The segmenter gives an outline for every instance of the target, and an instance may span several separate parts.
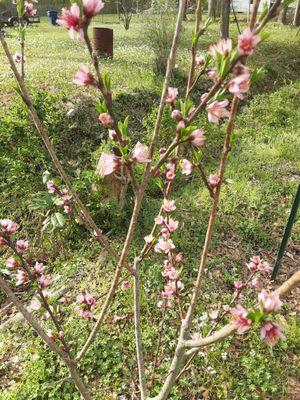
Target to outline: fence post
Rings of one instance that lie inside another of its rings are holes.
[[[296,218],[299,205],[300,201],[300,183],[292,206],[287,224],[285,230],[281,243],[276,261],[272,274],[271,279],[275,280],[279,270],[281,263],[291,232],[294,222]]]

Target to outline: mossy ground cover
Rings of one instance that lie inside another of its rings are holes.
[[[209,320],[204,318],[212,303],[227,304],[233,289],[233,281],[246,274],[245,264],[251,255],[260,254],[273,264],[292,200],[299,182],[300,119],[299,106],[299,42],[292,28],[273,23],[267,29],[271,34],[271,38],[260,46],[250,63],[266,67],[265,77],[253,89],[252,94],[241,107],[241,112],[236,122],[236,139],[230,157],[211,249],[205,282],[195,317],[195,329],[209,330]],[[79,63],[87,62],[88,58],[81,45],[69,40],[65,31],[44,21],[28,31],[28,82],[40,115],[50,129],[51,139],[76,187],[98,223],[118,249],[122,244],[132,207],[132,197],[129,192],[125,208],[121,213],[117,211],[113,200],[105,199],[101,182],[95,177],[94,169],[104,131],[98,124],[92,103],[94,96],[88,89],[82,94],[72,82]],[[43,192],[42,173],[47,169],[55,176],[51,163],[14,91],[10,72],[6,63],[0,64],[2,110],[0,114],[0,200],[1,214],[13,217],[29,236],[39,258],[47,263],[54,277],[61,277],[54,285],[57,290],[64,284],[68,290],[66,297],[71,303],[78,292],[85,289],[99,296],[108,289],[113,265],[90,240],[90,236],[82,226],[69,222],[63,231],[48,233],[42,231],[43,211],[33,212],[31,207],[37,193]],[[254,335],[240,339],[229,340],[206,349],[196,357],[194,366],[184,375],[180,384],[173,392],[171,398],[180,400],[205,399],[296,399],[299,374],[299,325],[296,318],[297,298],[292,295],[284,307],[282,322],[286,328],[286,339],[271,351]],[[112,74],[117,113],[122,116],[134,110],[130,129],[135,138],[145,142],[151,132],[161,80],[152,71],[152,52],[142,36],[144,20],[140,17],[134,19],[131,29],[127,32],[113,16],[102,16],[95,24],[113,27],[115,34],[115,59],[102,61],[102,69]],[[73,384],[66,380],[66,370],[22,322],[15,322],[0,331],[0,400],[56,399],[79,399]],[[123,394],[129,398],[137,389],[132,312],[132,294],[131,290],[118,293],[107,321],[79,368],[88,377],[97,399],[112,399]],[[210,200],[199,178],[196,174],[191,178],[180,178],[176,181],[173,197],[177,199],[181,229],[174,241],[185,257],[182,279],[187,288],[192,287],[204,238],[209,210]],[[142,313],[143,336],[146,352],[146,364],[150,371],[156,347],[157,327],[161,319],[161,312],[156,307],[163,285],[161,273],[162,258],[154,255],[143,264]],[[160,206],[161,196],[154,182],[150,182],[147,198],[144,203],[131,253],[141,248],[145,234]],[[176,310],[168,312],[164,332],[159,372],[166,372],[180,323]],[[66,322],[65,334],[69,339],[77,339],[79,348],[92,325],[78,319],[71,307],[58,303]],[[225,127],[218,129],[211,127],[203,117],[202,123],[207,133],[210,158],[204,159],[207,172],[214,173]],[[290,275],[298,266],[300,229],[298,220],[295,225],[280,279]],[[187,67],[189,39],[193,24],[187,21],[178,55],[178,69],[173,82],[184,81]],[[218,35],[218,26],[214,23],[201,42],[205,49]],[[170,134],[168,112],[165,112],[160,144],[166,144]],[[10,29],[9,45],[16,49],[15,32]],[[66,113],[71,107],[76,109],[76,114],[66,121]],[[154,391],[159,388],[161,382],[155,382]]]

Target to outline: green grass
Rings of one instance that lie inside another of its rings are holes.
[[[195,330],[199,329],[199,316],[217,301],[224,305],[231,299],[233,281],[246,275],[245,263],[251,255],[258,253],[273,263],[299,179],[300,119],[299,105],[300,83],[297,79],[299,64],[299,43],[294,29],[274,23],[268,29],[272,37],[260,46],[250,64],[266,66],[265,78],[253,87],[252,96],[243,103],[235,126],[236,138],[230,157],[208,264],[207,275],[195,317]],[[95,161],[99,154],[100,136],[104,131],[98,124],[91,100],[94,93],[87,89],[83,95],[71,81],[79,63],[88,62],[88,57],[79,43],[70,41],[65,31],[44,21],[28,30],[28,82],[33,92],[33,99],[43,120],[50,129],[51,139],[75,186],[104,232],[109,232],[111,242],[119,249],[125,235],[132,206],[131,192],[123,212],[117,212],[114,202],[105,198],[105,190],[94,174]],[[0,214],[7,214],[21,223],[23,232],[29,236],[38,258],[47,261],[52,275],[62,277],[53,287],[57,289],[63,284],[68,285],[71,300],[80,291],[85,289],[100,296],[108,288],[113,265],[100,259],[101,251],[98,245],[90,243],[89,235],[82,226],[69,222],[63,232],[41,233],[43,213],[28,212],[33,196],[46,190],[41,181],[43,170],[48,169],[55,175],[49,158],[14,92],[11,74],[6,63],[0,63],[0,99],[6,104],[0,112]],[[292,399],[288,381],[299,379],[299,330],[294,310],[295,301],[292,296],[283,311],[287,341],[280,344],[271,352],[254,334],[220,343],[197,357],[191,371],[186,374],[170,398],[177,400],[206,399],[213,400]],[[142,35],[142,18],[135,18],[131,29],[127,32],[111,15],[98,18],[97,24],[113,27],[115,34],[115,58],[101,62],[101,68],[112,75],[117,114],[123,117],[135,110],[130,122],[131,132],[135,139],[146,141],[153,123],[161,80],[152,71],[152,53]],[[78,400],[78,395],[72,383],[60,380],[66,376],[66,370],[35,336],[22,321],[0,332],[0,400]],[[122,394],[129,396],[137,387],[132,314],[132,290],[117,295],[109,319],[79,367],[89,380],[97,400],[108,400]],[[211,200],[196,174],[192,179],[180,177],[176,180],[173,196],[179,205],[177,216],[183,226],[173,240],[185,256],[182,278],[187,288],[192,287],[204,238]],[[157,329],[162,314],[156,307],[163,285],[160,256],[154,255],[143,264],[142,313],[143,336],[147,367],[151,366],[156,347]],[[152,180],[138,223],[131,254],[139,250],[161,203],[161,194]],[[215,171],[225,128],[215,129],[201,117],[199,122],[206,129],[210,156],[204,160],[207,174]],[[77,319],[72,308],[59,304],[66,323],[65,332],[68,340],[78,340],[77,347],[81,346],[90,327],[88,322]],[[163,343],[161,373],[166,373],[179,325],[176,310],[168,314]],[[178,55],[178,70],[173,82],[184,82],[187,67],[189,39],[193,24],[187,22]],[[289,251],[295,259],[285,258],[283,275],[290,275],[297,266],[296,255],[291,247]],[[170,135],[169,116],[167,111],[164,115],[160,145],[166,144]],[[214,23],[202,40],[203,48],[217,38],[218,26]],[[299,243],[300,227],[298,219],[293,229],[292,242]],[[76,115],[65,123],[65,112],[72,106],[77,108]],[[16,50],[15,31],[11,30],[10,46]],[[161,382],[156,382],[153,390],[158,390]],[[212,367],[217,373],[212,375],[208,367]],[[204,334],[209,328],[209,322],[204,328]]]

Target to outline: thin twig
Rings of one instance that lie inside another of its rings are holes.
[[[89,390],[85,386],[78,372],[73,360],[69,356],[64,349],[60,348],[53,340],[49,338],[44,330],[39,323],[27,310],[21,303],[17,298],[9,286],[0,275],[0,286],[10,300],[28,323],[36,332],[40,337],[48,346],[52,351],[59,355],[64,362],[68,368],[72,377],[73,381],[85,400],[91,400]]]
[[[134,263],[134,269],[135,273],[134,278],[134,311],[135,333],[136,349],[138,369],[139,379],[141,394],[141,400],[146,400],[146,382],[144,362],[143,353],[142,336],[141,332],[140,315],[140,287],[139,272],[139,268],[140,258],[136,256]]]
[[[135,196],[135,203],[125,241],[119,260],[113,281],[107,298],[104,304],[99,318],[86,342],[76,358],[78,360],[82,358],[92,343],[103,321],[107,311],[114,296],[121,274],[121,269],[125,262],[128,254],[136,227],[137,221],[141,208],[143,198],[150,174],[150,162],[145,168],[142,180],[139,188]],[[171,49],[169,57],[162,93],[156,121],[152,136],[151,143],[149,149],[149,158],[152,158],[154,153],[155,147],[160,129],[161,122],[165,105],[165,100],[171,77],[172,71],[174,66],[177,47],[181,28],[181,24],[184,10],[185,0],[181,0]]]

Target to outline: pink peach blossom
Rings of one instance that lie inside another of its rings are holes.
[[[211,46],[210,47],[208,53],[209,55],[210,53],[211,57],[216,58],[218,54],[220,54],[225,57],[232,51],[232,43],[231,39],[220,39],[218,43]]]
[[[114,156],[114,155],[103,152],[100,157],[97,167],[97,170],[102,177],[109,175],[114,172],[120,167],[121,163],[121,161]]]
[[[129,281],[123,281],[121,285],[122,290],[126,290],[130,289],[131,285]]]
[[[46,185],[49,193],[51,194],[55,194],[59,191],[58,190],[56,186],[53,181],[49,180],[50,181],[47,181]]]
[[[250,71],[248,67],[240,63],[234,66],[232,73],[237,76],[242,75],[249,75],[250,77]]]
[[[7,242],[0,234],[0,247],[3,246],[4,246],[8,243]]]
[[[249,283],[249,286],[254,288],[259,289],[261,285],[261,284],[260,280],[256,277],[257,278],[253,278]]]
[[[169,86],[168,91],[166,98],[166,103],[170,104],[174,102],[176,99],[178,95],[178,90],[179,89],[170,87]]]
[[[20,239],[18,240],[17,240],[16,244],[17,250],[21,253],[22,253],[27,250],[28,246],[29,246],[29,242],[26,240]]]
[[[171,284],[165,285],[164,290],[162,293],[162,295],[164,299],[168,299],[171,296],[176,292],[176,288],[174,284],[172,282]]]
[[[145,242],[149,245],[152,243],[154,238],[153,235],[150,234],[150,235],[145,236],[144,238]]]
[[[272,347],[276,344],[279,339],[284,340],[287,338],[283,335],[283,328],[279,325],[271,321],[267,321],[262,327],[260,332],[260,336],[262,340],[266,341],[269,346]]]
[[[204,130],[202,129],[197,129],[193,131],[189,137],[189,140],[193,146],[199,147],[204,145],[206,140],[206,138],[204,134]]]
[[[259,35],[253,33],[250,28],[246,28],[243,32],[239,37],[238,42],[238,49],[240,54],[243,55],[248,55],[246,56],[252,55],[255,48],[258,43],[259,43],[260,39]]]
[[[247,73],[243,75],[239,75],[237,76],[229,82],[227,87],[228,87],[229,92],[230,92],[242,100],[243,98],[243,93],[247,93],[249,91],[250,85],[249,81],[250,77]]]
[[[112,126],[114,122],[110,114],[106,112],[107,113],[101,113],[98,118],[101,123],[106,126]]]
[[[171,217],[169,220],[165,222],[166,225],[168,230],[171,232],[173,232],[178,228],[179,222],[174,220]]]
[[[160,215],[158,215],[158,216],[154,218],[155,224],[158,225],[162,225],[164,222],[164,218]]]
[[[175,200],[169,200],[165,198],[163,203],[163,207],[166,212],[170,212],[175,210],[176,208],[175,204]]]
[[[28,1],[26,1],[24,2],[25,12],[27,14],[33,16],[36,14],[37,11],[38,10],[34,8],[34,4]]]
[[[51,285],[51,279],[49,275],[41,275],[38,279],[39,284],[42,289],[47,287]]]
[[[239,290],[243,289],[244,285],[245,284],[241,281],[235,281],[234,284],[235,289]]]
[[[22,285],[28,281],[28,276],[24,271],[18,270],[16,277],[17,281],[16,284],[17,286]]]
[[[196,57],[196,63],[199,67],[203,67],[205,64],[205,62],[206,60],[204,55],[200,55]]]
[[[92,86],[96,84],[95,80],[92,74],[89,70],[87,66],[82,64],[77,72],[75,76],[74,83],[80,86],[86,86],[90,85]]]
[[[208,120],[213,123],[217,125],[218,125],[220,117],[221,118],[227,117],[226,118],[230,117],[230,113],[226,108],[230,102],[226,99],[222,101],[214,101],[206,106],[206,110],[208,114]]]
[[[161,230],[161,234],[166,240],[170,239],[171,234],[170,233],[169,229],[167,227],[163,227]]]
[[[259,303],[263,306],[264,311],[269,312],[274,312],[280,309],[283,303],[281,301],[279,295],[280,294],[276,291],[269,293],[264,289],[258,294],[258,299]]]
[[[211,68],[207,70],[207,74],[210,79],[216,80],[218,76],[218,72],[216,68]]]
[[[66,28],[68,30],[70,38],[74,39],[74,33],[77,32],[77,40],[82,41],[83,39],[83,30],[81,27],[81,19],[80,10],[79,6],[75,3],[70,7],[70,10],[63,8],[60,17],[57,21],[58,24]]]
[[[15,52],[13,56],[13,61],[14,59],[15,63],[21,63],[22,59],[22,53],[17,51],[18,52]],[[26,60],[26,58],[24,55],[23,57],[23,62],[27,61]]]
[[[232,322],[236,329],[238,334],[242,334],[246,332],[246,331],[250,329],[252,322],[252,320],[247,318],[248,313],[250,312],[245,309],[239,304],[235,308],[231,309],[232,318]]]
[[[45,267],[43,263],[36,262],[34,268],[34,269],[37,274],[42,274],[44,272],[45,268]]]
[[[13,234],[18,228],[18,225],[11,220],[9,219],[1,219],[0,222],[1,227],[3,228],[5,232],[9,235]]]
[[[182,174],[186,175],[190,175],[192,172],[194,166],[189,160],[185,159],[183,159],[181,163],[182,173]]]
[[[56,339],[56,335],[55,334],[51,329],[47,329],[46,333],[48,337],[52,340],[55,340]]]
[[[72,207],[69,205],[64,205],[64,211],[67,215],[68,214],[72,212]]]
[[[163,238],[160,238],[154,248],[155,251],[158,252],[162,252],[169,253],[173,248],[174,250],[175,246],[172,240],[170,239],[167,240]]]
[[[17,269],[21,266],[20,265],[18,261],[13,257],[9,257],[6,261],[6,265],[8,268]]]
[[[30,304],[30,309],[34,311],[38,311],[42,306],[40,301],[38,299],[34,298],[34,300],[33,298]]]
[[[151,162],[151,159],[148,158],[148,149],[147,145],[142,144],[139,142],[137,142],[133,150],[133,155],[132,159],[134,162],[141,163],[146,163]]]
[[[100,0],[84,0],[82,1],[83,5],[83,12],[85,16],[88,20],[92,18],[98,14],[103,8],[104,7],[104,3]]]
[[[267,274],[271,272],[272,270],[272,268],[269,263],[265,262],[261,262],[257,267],[258,271],[259,271],[264,274]]]
[[[181,264],[179,263],[183,263],[183,257],[182,253],[178,253],[175,258],[176,263]]]

